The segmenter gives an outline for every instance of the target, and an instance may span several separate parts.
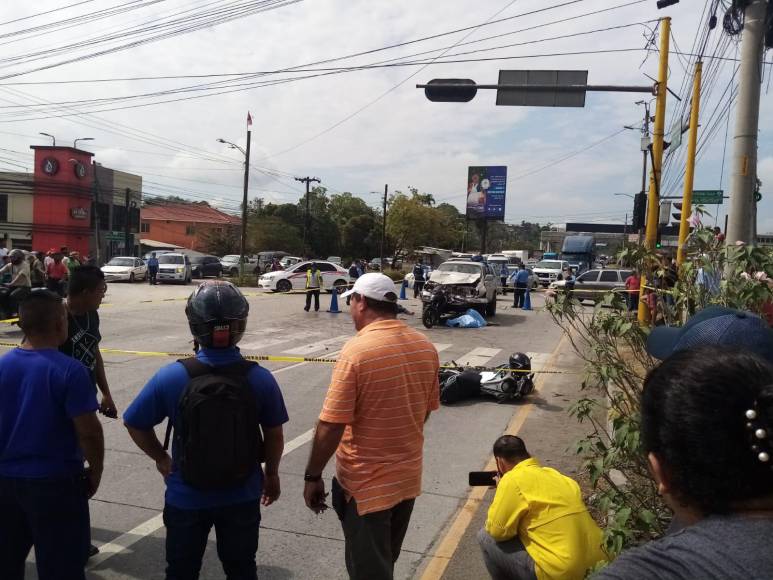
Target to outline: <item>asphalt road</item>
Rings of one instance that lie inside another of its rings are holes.
[[[311,434],[330,379],[331,365],[317,363],[265,363],[275,373],[287,403],[290,421],[285,427],[286,452],[280,467],[282,498],[264,511],[258,557],[259,576],[263,579],[314,578],[345,578],[342,532],[333,511],[317,517],[304,506],[302,498],[303,475]],[[120,420],[102,419],[106,443],[106,465],[101,487],[91,503],[92,537],[102,552],[91,561],[88,577],[104,579],[159,579],[164,577],[164,530],[160,515],[163,506],[164,484],[153,463],[132,444]],[[503,432],[522,406],[518,404],[499,405],[492,400],[481,399],[442,409],[430,418],[426,431],[423,494],[417,501],[401,557],[397,564],[396,578],[419,577],[469,493],[467,472],[481,469],[489,458],[492,441]],[[184,299],[193,287],[111,283],[101,312],[103,348],[151,352],[189,352],[192,347],[184,312]],[[330,295],[322,295],[322,312],[303,312],[303,295],[279,295],[248,289],[251,310],[248,329],[240,347],[248,354],[332,357],[355,332],[344,303],[341,314],[328,314]],[[541,294],[532,294],[535,311],[512,310],[512,295],[501,297],[494,325],[481,329],[436,328],[425,332],[440,351],[441,360],[477,365],[502,364],[513,350],[529,353],[536,368],[547,362],[562,336],[548,314],[539,310],[542,304]],[[105,353],[108,380],[120,414],[154,372],[174,360],[163,356]],[[203,579],[223,578],[211,535],[201,575]],[[409,300],[402,303],[417,315],[400,317],[421,330],[419,301]],[[17,340],[21,337],[15,326],[0,327],[0,341]],[[27,570],[27,578],[36,578],[32,555]],[[326,472],[328,483],[333,471],[333,461]],[[163,425],[157,431],[163,440]]]

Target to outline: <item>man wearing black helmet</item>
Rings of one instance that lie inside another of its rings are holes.
[[[209,532],[214,525],[217,537],[218,553],[227,578],[257,579],[256,558],[260,519],[260,504],[268,506],[278,499],[280,492],[278,469],[283,450],[283,424],[289,421],[281,392],[271,372],[244,359],[236,346],[245,331],[249,306],[241,292],[229,282],[210,281],[201,284],[189,298],[186,313],[195,343],[196,357],[168,365],[154,375],[124,414],[124,422],[134,442],[153,460],[166,482],[165,509],[167,578],[181,579],[198,578]],[[167,442],[162,446],[153,430],[168,418]],[[173,433],[171,456],[166,452]],[[265,461],[265,473],[259,464]]]

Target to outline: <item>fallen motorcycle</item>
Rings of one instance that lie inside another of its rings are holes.
[[[457,365],[453,361],[450,367],[440,369],[439,373],[440,391],[440,399],[442,404],[451,404],[478,396],[481,394],[494,397],[498,403],[521,399],[531,393],[534,389],[534,375],[531,371],[531,361],[525,353],[512,353],[506,365],[501,365],[489,371],[479,372],[473,369],[466,369]]]
[[[432,289],[430,297],[428,301],[424,301],[422,315],[422,322],[425,327],[429,329],[440,324],[443,320],[444,315],[452,314],[446,310],[449,299],[448,295],[449,289],[442,285],[438,284]]]

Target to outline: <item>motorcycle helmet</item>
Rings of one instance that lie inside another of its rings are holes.
[[[509,360],[509,368],[524,371],[531,371],[531,363],[530,359],[526,354],[521,352],[517,352],[510,355]]]
[[[189,298],[185,310],[191,332],[197,344],[205,348],[226,348],[235,346],[241,339],[245,331],[249,309],[249,304],[239,289],[229,282],[216,280],[204,282],[197,287]]]
[[[25,259],[25,254],[22,250],[18,249],[13,249],[9,254],[9,258],[12,263],[17,264]]]

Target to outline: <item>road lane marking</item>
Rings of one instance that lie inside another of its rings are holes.
[[[99,553],[89,559],[87,570],[92,571],[110,558],[129,549],[133,545],[144,538],[154,533],[164,525],[163,520],[163,513],[160,513],[140,524],[131,530],[121,535],[112,541],[99,547]],[[312,440],[314,429],[310,429],[293,439],[285,445],[282,457],[283,457]]]
[[[463,537],[479,508],[488,489],[484,487],[473,487],[464,504],[459,510],[450,526],[438,545],[427,566],[421,576],[421,580],[441,580]],[[504,434],[517,435],[534,407],[533,403],[529,403],[519,408],[508,425]],[[541,355],[536,362],[544,369],[555,365],[557,357],[568,337],[568,333],[564,333],[552,353],[545,359]],[[535,381],[535,389],[533,394],[540,390],[547,375],[541,373]],[[491,471],[496,469],[496,464],[492,455],[483,470]]]
[[[481,347],[478,347],[461,356],[456,359],[457,363],[463,366],[483,367],[488,361],[499,353],[502,349],[497,349]]]
[[[433,343],[438,353],[442,352],[453,346],[452,343]]]
[[[241,350],[261,350],[270,347],[289,342],[298,342],[302,340],[312,340],[324,336],[324,333],[316,331],[302,331],[292,334],[285,334],[271,338],[238,344]]]
[[[317,342],[308,344],[282,351],[282,354],[304,356],[327,350],[334,346],[340,346],[354,335],[348,334],[346,335],[342,335]]]

